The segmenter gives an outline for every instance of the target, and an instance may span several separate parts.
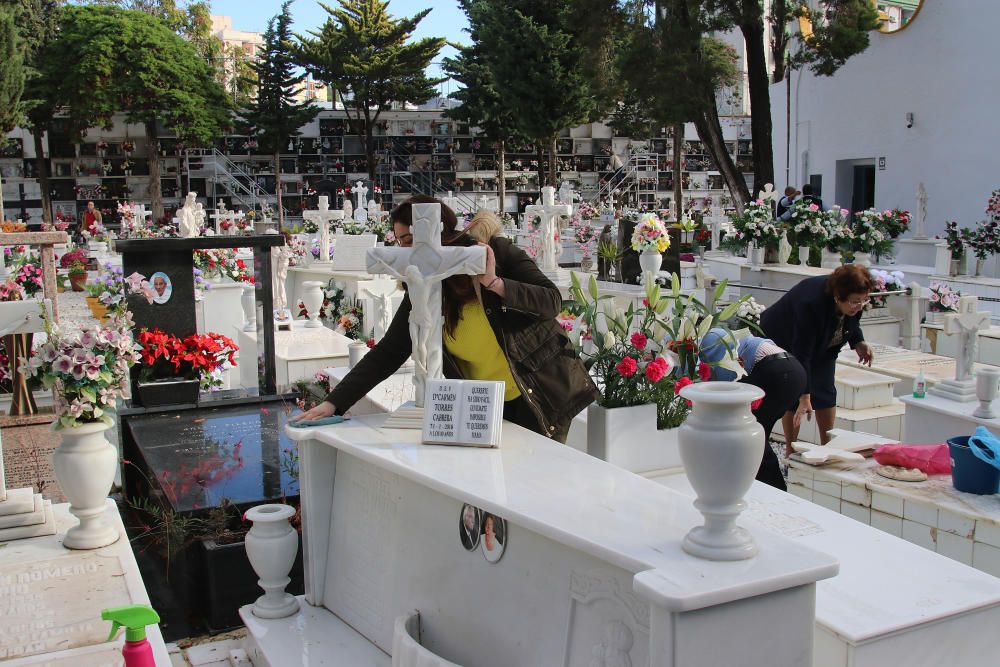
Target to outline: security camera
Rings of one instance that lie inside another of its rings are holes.
[[[906,126],[908,129],[913,127],[914,121],[914,114],[911,112],[907,112],[905,116],[907,125]]]

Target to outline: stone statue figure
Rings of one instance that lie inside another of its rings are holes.
[[[287,308],[286,283],[292,251],[288,246],[279,246],[274,248],[272,252],[274,265],[272,285],[274,310],[279,313],[284,317],[284,312]]]
[[[205,214],[204,210],[201,204],[196,202],[197,194],[193,192],[189,192],[186,197],[183,207],[178,212],[177,217],[179,221],[178,225],[180,238],[191,238],[199,235],[204,224]]]
[[[793,248],[787,239],[787,232],[782,232],[779,242],[778,253],[778,264],[783,265],[787,264]]]
[[[574,203],[575,193],[573,184],[569,181],[565,180],[561,182],[558,195],[559,203],[572,205]]]
[[[344,218],[345,222],[346,221],[354,220],[353,205],[349,197],[345,197],[343,208]]]

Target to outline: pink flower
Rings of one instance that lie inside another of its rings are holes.
[[[560,322],[561,327],[565,330],[565,331],[570,332],[573,330],[573,326],[572,322],[568,320],[565,320]]]
[[[711,378],[712,371],[710,365],[704,362],[700,362],[698,368],[698,375],[700,380],[704,382],[709,381]]]
[[[625,356],[616,366],[616,370],[624,377],[632,377],[637,371],[637,364],[636,360],[629,356]]]
[[[646,378],[651,382],[655,383],[662,379],[667,372],[667,361],[661,357],[657,357],[647,365],[645,372]]]
[[[644,350],[648,344],[648,340],[647,336],[640,332],[636,332],[632,334],[630,340],[631,344],[638,350]]]
[[[675,384],[674,391],[675,395],[679,395],[681,390],[685,387],[693,384],[693,382],[690,378],[686,376],[682,376]],[[689,399],[687,402],[689,407],[692,406],[692,403]]]

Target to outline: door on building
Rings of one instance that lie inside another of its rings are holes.
[[[851,207],[851,211],[863,211],[874,207],[874,202],[875,176],[876,170],[874,165],[855,165],[853,168],[853,181]]]

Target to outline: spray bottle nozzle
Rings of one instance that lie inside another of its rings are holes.
[[[112,641],[122,626],[126,627],[126,640],[130,642],[143,641],[146,636],[145,629],[146,625],[158,624],[160,619],[157,613],[151,608],[145,605],[130,605],[121,607],[102,610],[102,620],[112,621],[113,625],[108,641]]]

